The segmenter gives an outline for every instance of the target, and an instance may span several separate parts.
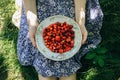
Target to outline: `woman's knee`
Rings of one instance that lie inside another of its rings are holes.
[[[57,80],[57,78],[55,77],[44,77],[41,75],[37,75],[39,76],[39,80]]]
[[[73,74],[69,76],[60,77],[60,80],[76,80],[76,74]]]

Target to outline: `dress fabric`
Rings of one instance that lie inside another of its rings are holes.
[[[17,49],[18,58],[21,64],[25,66],[31,65],[34,66],[34,67],[38,73],[45,77],[51,76],[58,77],[64,76],[68,76],[72,74],[77,72],[77,70],[81,68],[82,64],[80,62],[81,57],[88,53],[90,48],[96,48],[96,47],[101,41],[101,37],[99,33],[102,25],[103,14],[98,0],[87,0],[86,7],[86,21],[85,25],[88,32],[88,37],[86,42],[76,54],[76,55],[69,59],[62,61],[55,61],[45,58],[37,49],[33,47],[28,35],[28,32],[29,26],[27,22],[27,19],[25,14],[24,5],[22,7],[22,12],[20,24],[20,28],[18,36],[18,40]],[[38,15],[39,23],[46,18],[55,15],[62,15],[67,16],[73,19],[75,19],[75,9],[74,0],[36,0],[37,4],[37,11]]]

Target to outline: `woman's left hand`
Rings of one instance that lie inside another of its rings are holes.
[[[80,26],[81,31],[82,35],[82,43],[81,41],[82,45],[85,44],[85,43],[87,39],[88,33],[85,27],[86,26]]]

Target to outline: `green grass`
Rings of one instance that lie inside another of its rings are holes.
[[[92,63],[92,60],[86,60],[83,56],[82,60],[83,66],[77,73],[77,80],[120,80],[120,58],[119,60],[120,54],[120,49],[119,51],[120,43],[120,14],[120,9],[119,5],[120,1],[112,0],[100,0],[101,6],[103,10],[104,14],[103,26],[101,32],[101,33],[103,40],[101,44],[100,43],[101,47],[105,47],[108,50],[106,54],[105,53],[106,58],[105,59],[105,63],[104,67],[99,67],[99,66]],[[13,25],[11,21],[11,17],[14,11],[14,7],[13,6],[14,0],[4,0],[0,2],[0,15],[0,23],[2,23],[2,28],[0,25],[0,80],[38,80],[37,73],[33,67],[31,66],[22,66],[19,62],[17,58],[16,46],[17,42],[18,29]],[[3,20],[1,22],[1,18],[2,16]],[[9,6],[13,5],[12,6],[12,7]],[[5,13],[3,14],[1,13]]]
[[[0,80],[37,80],[37,74],[34,69],[34,68],[30,66],[26,67],[21,66],[19,62],[18,62],[16,50],[17,38],[18,30],[16,28],[12,29],[6,28],[8,29],[3,29],[5,30],[1,32],[0,35]]]

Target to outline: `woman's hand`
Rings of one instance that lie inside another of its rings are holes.
[[[29,37],[31,41],[33,46],[36,48],[36,45],[35,36],[38,24],[37,21],[34,26],[29,26]]]
[[[29,16],[27,16],[29,27],[29,36],[33,46],[36,48],[36,45],[35,36],[38,25],[38,20],[36,15],[31,12],[28,12],[27,15]]]
[[[38,25],[38,22],[34,22],[36,23],[33,25],[30,25],[31,23],[29,24],[30,26],[29,27],[29,37],[31,41],[33,46],[36,48],[37,46],[36,45],[35,36]]]
[[[86,42],[88,33],[85,27],[86,26],[81,26],[80,29],[81,29],[82,37],[82,43],[81,41],[82,45],[86,43],[84,42]]]

